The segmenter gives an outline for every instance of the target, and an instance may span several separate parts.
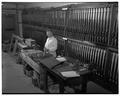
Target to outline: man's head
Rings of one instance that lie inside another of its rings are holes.
[[[49,28],[46,32],[46,33],[48,37],[52,37],[53,35],[53,34]]]

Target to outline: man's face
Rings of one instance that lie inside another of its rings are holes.
[[[48,37],[51,37],[52,35],[53,34],[49,31],[46,32],[46,33]]]

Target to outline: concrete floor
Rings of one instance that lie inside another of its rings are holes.
[[[19,64],[16,64],[16,60],[15,57],[9,54],[3,52],[2,55],[2,93],[43,93],[45,92],[37,88],[32,85],[32,81],[31,78],[28,77],[24,75],[23,70],[23,66]],[[97,93],[101,93],[105,94],[103,93],[111,94],[111,92],[105,89],[100,86],[99,86],[91,81],[89,82],[88,83],[87,91],[88,95],[90,93],[94,93],[99,94]]]
[[[6,53],[2,53],[2,93],[43,93],[43,91],[37,88],[32,85],[32,81],[31,78],[28,77],[24,75],[23,70],[23,66],[18,64],[16,64],[15,58],[12,57]]]

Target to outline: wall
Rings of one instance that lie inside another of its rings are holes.
[[[118,86],[117,88],[118,82],[118,31],[118,18],[117,16],[118,12],[118,8],[117,4],[111,3],[93,3],[89,4],[84,4],[84,7],[82,4],[66,6],[69,10],[62,10],[63,7],[47,9],[37,8],[32,8],[23,10],[23,27],[24,37],[31,37],[34,35],[35,39],[38,41],[37,38],[39,37],[41,41],[38,42],[43,42],[42,41],[40,34],[42,33],[45,37],[45,32],[47,28],[49,28],[53,31],[55,35],[58,40],[58,46],[59,54],[63,53],[63,55],[77,59],[81,62],[83,63],[92,64],[96,66],[96,70],[97,70],[95,74],[97,77],[93,77],[103,80],[105,86],[109,87],[109,89],[115,90],[115,93],[118,92]],[[67,40],[64,40],[63,37],[67,38]],[[105,84],[110,83],[107,85]]]

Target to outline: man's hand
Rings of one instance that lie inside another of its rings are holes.
[[[44,47],[44,51],[45,53],[49,52],[49,50],[45,48]]]
[[[49,50],[45,48],[44,47],[44,52],[43,56],[45,56],[45,54],[49,52]]]

